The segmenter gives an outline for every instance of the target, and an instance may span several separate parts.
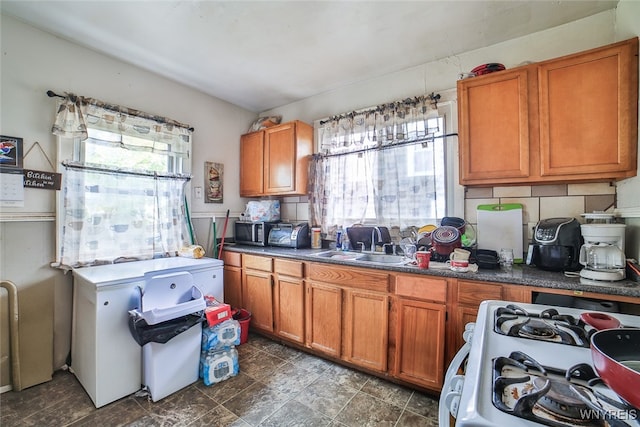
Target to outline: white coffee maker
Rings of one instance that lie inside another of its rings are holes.
[[[584,240],[584,244],[581,248],[579,257],[579,261],[584,267],[580,272],[581,282],[585,283],[610,282],[622,280],[626,278],[625,269],[626,262],[625,249],[625,224],[600,224],[585,224],[581,225],[581,232]]]

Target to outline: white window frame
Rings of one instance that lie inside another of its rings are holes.
[[[455,135],[446,138],[445,163],[446,172],[445,181],[445,189],[446,199],[445,216],[452,216],[464,218],[465,207],[464,198],[464,187],[459,184],[459,160],[458,139]],[[438,115],[444,117],[444,122],[445,126],[444,133],[448,135],[453,134],[457,134],[458,125],[457,114],[457,101],[455,98],[455,90],[442,92],[441,94],[443,101],[438,102],[437,107]],[[315,152],[320,153],[321,129],[319,119],[315,124]],[[436,139],[434,143],[441,143],[443,139]],[[454,99],[446,99],[452,97]]]
[[[81,142],[78,138],[66,138],[57,136],[57,159],[59,159],[57,167],[57,173],[65,174],[65,169],[61,162],[67,160],[84,160],[84,155]],[[61,246],[63,231],[62,213],[64,212],[64,197],[61,191],[56,191],[56,198],[56,261],[51,265],[58,267],[58,261],[62,259]],[[182,166],[181,170],[174,171],[176,173],[188,175],[192,168],[192,159],[190,155],[188,158],[181,162]],[[190,186],[188,182],[184,192],[188,198]],[[175,158],[170,160],[175,162]],[[170,152],[167,156],[171,157]]]

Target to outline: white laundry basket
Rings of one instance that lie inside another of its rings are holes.
[[[143,383],[148,389],[154,402],[159,400],[199,380],[199,364],[202,329],[202,323],[200,322],[171,338],[166,343],[150,342],[142,346]],[[142,316],[146,321],[148,325],[156,325],[196,313],[204,310],[206,305],[201,291],[194,285],[192,275],[186,272],[152,276],[150,273],[147,278],[144,292],[142,296]]]

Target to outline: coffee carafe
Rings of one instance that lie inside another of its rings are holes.
[[[617,281],[622,280],[626,277],[625,272],[626,257],[624,251],[624,238],[625,224],[585,224],[581,226],[582,235],[585,242],[580,251],[579,261],[584,267],[580,272],[581,281]]]

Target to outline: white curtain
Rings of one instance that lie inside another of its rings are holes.
[[[322,226],[324,233],[330,235],[339,227],[347,227],[357,223],[370,223],[403,229],[436,222],[438,218],[444,216],[445,190],[443,140],[433,138],[444,134],[443,121],[439,118],[433,96],[426,96],[383,105],[367,111],[341,115],[322,122],[319,131],[321,153],[314,156],[311,166],[310,199],[311,218],[313,223]]]
[[[99,101],[92,98],[87,98],[71,94],[67,94],[59,100],[55,120],[51,130],[53,134],[66,138],[78,138],[83,141],[88,138],[87,127],[104,131],[166,143],[159,146],[148,148],[158,153],[161,146],[170,145],[172,155],[187,158],[190,154],[190,145],[192,129],[188,125],[163,117],[151,115],[140,111]],[[126,147],[130,148],[139,149],[139,147]],[[123,146],[127,145],[122,141]]]
[[[74,95],[68,94],[59,102],[52,132],[62,137],[64,142],[80,141],[78,151],[71,160],[63,162],[65,169],[63,176],[62,207],[56,218],[61,222],[60,266],[67,268],[165,256],[175,256],[185,243],[194,243],[187,215],[184,186],[191,176],[181,174],[181,166],[189,160],[192,128],[172,120]],[[123,149],[107,159],[98,157],[91,161],[85,158],[89,144],[108,145]],[[114,137],[108,141],[87,137],[94,130],[107,132]],[[161,159],[159,166],[149,161],[152,155]],[[143,159],[125,166],[131,158]]]
[[[157,255],[174,256],[186,240],[183,186],[187,179],[167,178],[82,168],[68,167],[64,174],[64,185],[63,189],[64,205],[62,232],[62,265],[69,267],[109,263],[130,259],[150,259]]]

